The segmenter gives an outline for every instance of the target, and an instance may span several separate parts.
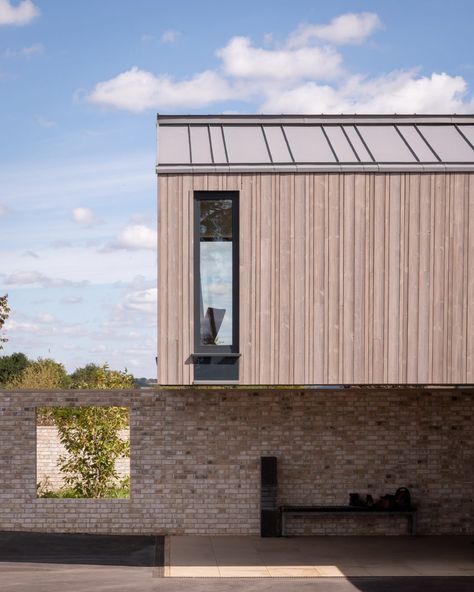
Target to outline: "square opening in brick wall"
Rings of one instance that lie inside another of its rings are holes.
[[[111,406],[82,406],[80,407],[38,407],[36,411],[36,489],[38,498],[130,498],[130,432],[129,409],[125,407]]]

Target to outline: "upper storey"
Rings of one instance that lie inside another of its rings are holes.
[[[474,171],[474,116],[442,115],[368,115],[280,116],[264,115],[180,116],[158,115],[158,173],[293,172],[357,172],[424,171],[428,172],[457,171]]]

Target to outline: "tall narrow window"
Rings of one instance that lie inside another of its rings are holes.
[[[195,308],[195,353],[194,358],[195,368],[194,377],[195,381],[229,381],[238,380],[238,218],[238,192],[195,192]]]

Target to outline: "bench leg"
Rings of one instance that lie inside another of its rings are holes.
[[[411,535],[415,535],[416,533],[416,516],[417,515],[414,514],[410,515],[410,533]]]

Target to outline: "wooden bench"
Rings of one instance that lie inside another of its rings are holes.
[[[412,536],[416,534],[416,508],[412,506],[408,508],[398,509],[393,508],[389,509],[365,507],[353,506],[291,506],[285,505],[280,507],[281,519],[281,536],[286,536],[286,517],[291,516],[326,515],[333,516],[351,516],[405,516],[408,518],[409,532]]]

